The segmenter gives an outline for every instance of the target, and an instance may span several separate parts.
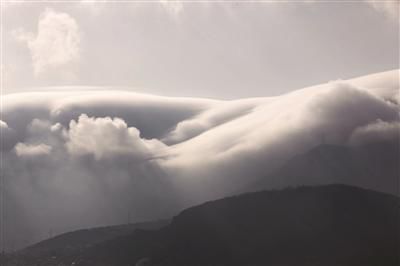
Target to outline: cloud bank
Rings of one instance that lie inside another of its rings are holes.
[[[3,172],[7,185],[6,195],[8,239],[14,241],[17,247],[45,237],[49,229],[56,233],[83,227],[127,222],[128,216],[137,221],[166,217],[189,205],[229,194],[265,176],[295,155],[306,151],[322,143],[342,145],[360,145],[381,141],[399,141],[399,71],[395,70],[351,80],[336,81],[295,91],[278,97],[256,98],[228,101],[188,98],[174,98],[140,94],[122,91],[72,89],[56,90],[5,95],[2,113],[2,142]],[[11,222],[17,219],[19,223]]]

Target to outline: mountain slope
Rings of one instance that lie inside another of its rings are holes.
[[[173,219],[171,224],[157,231],[138,230],[131,235],[120,237],[83,250],[68,257],[54,260],[60,265],[122,265],[291,265],[399,265],[399,217],[400,205],[399,198],[385,194],[363,189],[341,185],[330,185],[317,187],[303,187],[278,191],[268,191],[251,193],[210,202],[185,210]]]
[[[49,262],[51,264],[51,258],[63,258],[80,253],[81,251],[92,247],[99,244],[122,236],[132,234],[136,229],[149,230],[155,230],[163,227],[170,223],[170,220],[160,220],[156,221],[146,222],[103,227],[88,229],[84,229],[66,233],[57,236],[40,242],[24,249],[14,254],[15,261],[19,261],[18,258],[24,258],[22,264],[26,263],[25,259],[28,259],[29,263],[45,263]]]

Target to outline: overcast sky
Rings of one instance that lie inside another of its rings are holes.
[[[3,3],[3,33],[2,40],[4,57],[2,61],[4,93],[11,93],[34,87],[71,85],[127,87],[132,90],[170,96],[196,96],[229,99],[246,97],[275,95],[303,87],[341,78],[349,78],[399,68],[399,34],[398,1],[359,1],[342,3],[309,1],[285,3],[203,3],[189,3],[164,1],[147,3],[96,3],[92,2],[54,3]]]

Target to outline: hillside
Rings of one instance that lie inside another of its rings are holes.
[[[185,210],[175,217],[170,225],[156,231],[138,230],[132,234],[116,238],[82,250],[74,254],[61,258],[54,258],[53,263],[60,265],[122,265],[277,265],[364,265],[399,265],[399,213],[400,207],[399,198],[378,192],[342,185],[329,185],[327,186],[307,187],[251,193],[210,202]],[[34,265],[51,265],[44,263],[38,263]],[[23,265],[8,263],[4,265]]]
[[[157,221],[153,221],[104,227],[85,229],[65,233],[49,239],[40,242],[26,248],[21,251],[17,252],[11,256],[13,263],[26,263],[25,259],[29,257],[29,263],[33,263],[34,261],[38,261],[38,263],[51,263],[51,258],[60,258],[72,256],[79,253],[100,243],[126,235],[132,234],[136,229],[151,230],[159,229],[169,224],[170,220],[159,220]],[[20,262],[18,262],[20,257],[24,259]]]

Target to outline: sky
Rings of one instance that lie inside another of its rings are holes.
[[[397,1],[329,1],[247,2],[204,2],[164,1],[115,3],[111,2],[84,1],[31,3],[27,1],[4,2],[2,8],[3,32],[1,42],[3,50],[1,65],[3,80],[3,95],[35,88],[67,86],[105,86],[109,89],[122,89],[167,96],[191,96],[224,99],[278,95],[304,87],[339,79],[345,79],[399,68],[399,14]]]

